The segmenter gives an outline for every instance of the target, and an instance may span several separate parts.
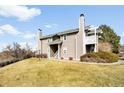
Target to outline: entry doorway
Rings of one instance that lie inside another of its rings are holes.
[[[50,57],[54,58],[58,58],[58,44],[53,44],[55,45],[50,45]]]
[[[95,48],[95,44],[89,44],[87,45],[86,46],[86,51],[87,53],[94,52]]]

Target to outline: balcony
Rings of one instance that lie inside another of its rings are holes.
[[[97,43],[95,35],[91,35],[93,36],[86,36],[85,41],[86,44],[93,44]]]

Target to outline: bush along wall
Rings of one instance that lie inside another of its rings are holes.
[[[12,59],[4,60],[0,62],[0,67],[3,67],[10,64],[18,62],[24,59],[20,58],[14,58]]]
[[[117,62],[119,58],[117,54],[112,53],[108,52],[91,52],[93,53],[88,53],[80,57],[80,61],[83,62],[91,62],[104,63],[110,63]]]

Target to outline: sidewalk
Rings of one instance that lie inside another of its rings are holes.
[[[51,59],[54,60],[62,62],[69,62],[67,63],[71,62],[76,63],[87,64],[91,64],[104,65],[114,65],[121,64],[119,65],[124,64],[124,60],[118,60],[118,62],[110,63],[102,63],[90,62],[82,62],[75,60],[68,60],[62,59],[64,60],[58,59]]]

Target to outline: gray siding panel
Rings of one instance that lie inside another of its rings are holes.
[[[61,48],[61,57],[65,58],[63,59],[68,59],[69,57],[73,57],[74,60],[75,58],[76,50],[75,52],[76,47],[74,46],[76,46],[75,37],[76,34],[68,34],[67,36],[67,40],[64,40],[63,39],[63,36],[61,36],[61,41],[62,39],[63,41]],[[67,49],[67,55],[65,54],[64,53],[64,49]]]

